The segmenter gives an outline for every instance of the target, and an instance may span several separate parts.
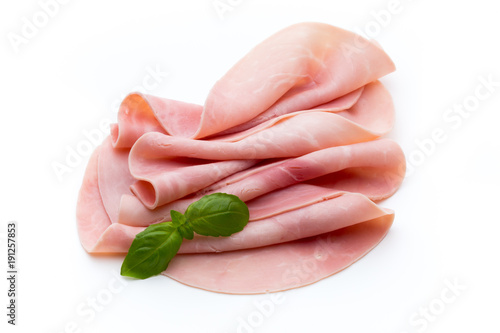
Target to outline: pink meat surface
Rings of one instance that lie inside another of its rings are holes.
[[[246,249],[267,246],[296,240],[319,235],[384,216],[392,214],[391,211],[380,208],[366,197],[360,194],[331,191],[326,191],[322,188],[311,185],[300,184],[298,190],[305,190],[308,194],[306,198],[302,197],[303,201],[296,200],[294,205],[289,204],[286,211],[269,210],[270,205],[276,206],[280,204],[280,196],[275,196],[266,200],[267,210],[266,216],[254,222],[249,223],[244,230],[229,237],[220,238],[201,236],[197,235],[193,240],[185,241],[182,245],[179,253],[221,252]],[[249,209],[259,208],[257,204],[249,205]],[[286,190],[281,193],[279,194],[286,194]],[[307,186],[312,188],[303,189]]]
[[[378,45],[348,31],[322,23],[300,23],[281,30],[258,45],[237,63],[212,87],[203,106],[139,93],[129,94],[121,104],[117,124],[112,125],[110,136],[95,150],[88,163],[77,202],[77,227],[82,245],[88,253],[126,253],[136,235],[151,224],[170,220],[170,210],[184,211],[193,202],[208,194],[218,192],[234,194],[247,203],[250,213],[250,221],[244,230],[229,237],[208,237],[196,235],[194,239],[184,241],[179,252],[163,274],[190,286],[223,293],[250,294],[279,291],[308,285],[342,270],[363,256],[378,244],[387,233],[394,219],[394,211],[380,207],[375,203],[394,194],[404,179],[405,157],[396,142],[381,137],[390,131],[394,123],[394,107],[390,94],[378,79],[394,70],[394,63]],[[349,52],[361,40],[365,46]]]
[[[308,285],[339,272],[354,263],[370,251],[384,238],[393,222],[394,215],[389,214],[382,217],[325,234],[300,240],[263,247],[245,250],[224,252],[212,254],[181,254],[174,257],[167,270],[163,274],[187,285],[216,292],[235,294],[257,294],[281,291]]]
[[[170,210],[184,211],[189,204],[199,199],[204,195],[216,192],[221,192],[236,195],[245,202],[276,190],[302,182],[308,182],[333,190],[361,193],[373,200],[381,200],[387,198],[395,192],[403,180],[405,162],[403,153],[399,146],[393,140],[381,139],[351,145],[328,148],[298,157],[263,165],[259,165],[237,173],[210,186],[190,197],[175,201],[152,210],[141,204],[137,198],[130,196],[123,196],[120,204],[118,221],[123,224],[134,226],[147,226],[155,222],[171,220],[169,214]],[[285,202],[288,196],[284,196],[281,200]]]
[[[109,218],[104,208],[99,190],[98,181],[98,170],[97,170],[99,154],[101,148],[99,145],[91,156],[87,166],[82,185],[79,192],[76,211],[77,227],[81,243],[85,250],[92,253],[95,245],[99,238],[106,230],[110,224]]]
[[[229,160],[225,161],[209,162],[202,160],[175,158],[154,159],[142,158],[136,154],[130,161],[130,170],[137,180],[131,187],[132,192],[138,197],[147,208],[152,209],[170,202],[202,189],[212,184],[237,172],[249,168],[258,161],[252,160]]]
[[[132,141],[144,133],[151,131],[158,131],[177,136],[200,139],[224,131],[247,122],[265,112],[264,116],[250,124],[254,127],[259,122],[294,111],[310,109],[342,97],[395,70],[393,62],[377,44],[363,39],[354,33],[322,23],[301,23],[283,29],[259,44],[229,70],[212,88],[203,107],[181,102],[134,93],[125,99],[120,108],[119,117],[119,126],[113,126],[113,140],[116,147],[130,147]],[[364,41],[364,46],[353,52],[345,51],[360,39]]]
[[[88,163],[78,198],[76,215],[77,219],[77,227],[81,243],[85,250],[90,253],[121,253],[126,252],[136,234],[145,229],[142,228],[126,226],[118,223],[112,223],[103,201],[102,191],[99,184],[103,187],[113,187],[113,183],[107,183],[99,182],[100,175],[98,169],[101,159],[112,159],[112,157],[103,156],[105,151],[111,152],[111,150],[106,150],[106,140],[105,143],[97,148],[92,155]],[[118,198],[120,195],[112,191],[103,193],[111,193],[111,197],[106,206],[113,212],[113,204],[112,197]],[[109,173],[106,170],[105,175]]]

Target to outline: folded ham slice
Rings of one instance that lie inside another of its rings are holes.
[[[265,246],[282,243],[319,235],[368,221],[388,215],[393,215],[392,211],[380,208],[363,195],[355,193],[348,193],[329,190],[312,185],[300,184],[280,191],[277,196],[270,197],[264,196],[260,202],[264,202],[267,207],[267,214],[256,221],[249,223],[244,230],[229,237],[217,238],[196,235],[193,240],[183,242],[179,253],[190,253],[221,252],[239,250]],[[301,197],[304,201],[295,200],[295,205],[289,204],[285,212],[269,208],[280,204],[280,196],[285,195],[290,195],[302,191],[308,192],[307,198]],[[249,209],[260,209],[259,204],[250,204]]]
[[[156,132],[145,134],[135,143],[130,155],[130,168],[132,173],[139,181],[132,186],[132,190],[147,208],[153,209],[205,187],[229,174],[253,165],[256,161],[233,161],[236,159],[299,156],[319,149],[370,140],[388,132],[393,123],[393,105],[390,96],[381,83],[376,81],[367,85],[354,104],[347,110],[332,110],[331,105],[323,105],[313,110],[296,112],[275,118],[251,129],[230,135],[226,135],[210,141],[189,139],[174,137]],[[209,163],[196,160],[179,159],[178,156],[225,161],[217,163]]]
[[[163,274],[191,286],[224,293],[249,294],[278,291],[307,285],[340,271],[360,258],[378,244],[387,233],[394,219],[394,211],[380,207],[375,203],[395,193],[404,178],[405,160],[402,150],[394,141],[380,138],[394,126],[394,111],[391,96],[378,79],[394,70],[394,64],[377,43],[366,41],[366,46],[353,53],[345,53],[345,47],[361,37],[345,30],[321,23],[302,23],[283,29],[254,48],[227,72],[211,89],[203,106],[134,92],[124,99],[119,110],[118,123],[112,126],[110,135],[93,153],[88,163],[77,204],[77,226],[82,246],[90,253],[126,253],[135,236],[151,224],[170,220],[171,209],[183,212],[190,204],[207,194],[218,192],[234,194],[247,203],[250,213],[250,222],[244,230],[229,237],[217,238],[196,235],[194,239],[184,241],[179,252]]]
[[[245,202],[275,190],[302,182],[311,182],[317,185],[341,191],[349,191],[363,194],[374,200],[381,200],[387,198],[395,192],[401,183],[404,172],[404,155],[399,146],[394,141],[386,139],[372,141],[344,146],[328,148],[298,157],[263,165],[259,165],[233,175],[224,179],[185,199],[177,200],[151,210],[141,203],[137,197],[123,196],[119,208],[113,208],[119,210],[118,222],[133,226],[146,226],[156,222],[170,220],[170,210],[184,211],[189,204],[199,199],[204,195],[216,192],[222,192],[236,195]],[[285,196],[281,201],[287,201]]]
[[[162,274],[187,285],[215,292],[235,294],[258,294],[281,291],[306,286],[339,272],[354,263],[370,251],[384,238],[392,224],[394,216],[389,214],[382,217],[335,231],[317,236],[259,248],[210,254],[181,254],[174,257],[166,271]]]
[[[261,195],[257,199],[249,201],[248,206],[252,216],[251,222],[244,230],[230,237],[224,238],[205,237],[196,235],[194,240],[184,242],[179,253],[217,252],[239,250],[276,244],[318,235],[388,215],[392,215],[391,211],[379,208],[363,194],[347,192],[322,186],[299,183],[265,195]],[[95,253],[126,253],[136,234],[144,229],[144,227],[132,227],[117,223],[112,223],[106,215],[106,210],[99,192],[97,166],[102,156],[103,148],[94,152],[86,171],[86,181],[83,185],[80,193],[78,205],[78,225],[82,243],[87,251]],[[93,225],[100,228],[96,230],[92,229]],[[92,215],[85,214],[91,209]]]
[[[119,111],[119,125],[112,128],[114,147],[129,147],[142,134],[151,131],[159,131],[176,136],[199,139],[216,134],[245,123],[265,112],[259,121],[253,122],[247,126],[255,126],[259,122],[294,111],[310,109],[329,102],[350,93],[379,78],[393,71],[395,67],[392,61],[376,43],[365,41],[365,46],[352,53],[345,52],[345,45],[352,45],[357,38],[363,38],[351,32],[322,23],[304,23],[293,25],[278,32],[254,48],[227,72],[212,88],[206,100],[204,107],[140,94],[132,94],[124,100]],[[126,134],[133,134],[134,139],[130,139]]]

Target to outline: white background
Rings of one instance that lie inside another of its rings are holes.
[[[1,1],[0,77],[1,195],[1,253],[5,253],[7,221],[18,222],[18,326],[7,325],[6,254],[1,254],[0,313],[2,332],[69,332],[369,332],[499,332],[500,295],[498,189],[500,183],[499,84],[482,100],[475,99],[476,88],[481,86],[481,77],[500,83],[500,49],[499,42],[500,20],[491,0],[459,1],[400,0],[390,17],[375,14],[391,7],[390,0],[363,1],[221,0],[232,8],[219,16],[212,0],[188,1],[67,1],[44,23],[39,1]],[[271,295],[245,296],[223,295],[191,288],[161,276],[140,282],[116,278],[123,257],[90,257],[80,246],[75,227],[75,204],[88,156],[84,156],[59,178],[53,168],[54,163],[64,164],[69,152],[86,141],[84,131],[98,130],[101,120],[116,120],[116,103],[126,94],[137,89],[151,70],[165,71],[147,93],[202,104],[212,84],[252,47],[281,28],[302,21],[319,21],[361,32],[379,41],[397,65],[397,71],[381,79],[393,95],[397,115],[396,126],[389,136],[402,144],[411,170],[398,193],[381,204],[397,211],[394,226],[381,244],[360,261],[340,273],[308,287],[285,292],[271,307]],[[23,25],[36,19],[41,27],[15,48],[9,39],[14,35],[22,36]],[[478,100],[472,111],[459,117],[448,109]],[[428,143],[434,131],[444,132],[444,142]],[[105,303],[93,311],[89,304],[98,297]],[[459,284],[459,290],[449,290],[449,284]],[[428,318],[420,316],[419,311],[429,311]]]

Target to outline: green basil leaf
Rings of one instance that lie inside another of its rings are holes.
[[[244,202],[240,200],[237,196],[223,193],[214,193],[203,197],[189,206],[184,214],[188,223],[194,232],[201,235],[218,237],[219,236],[229,236],[242,230],[248,222],[249,218],[249,212],[248,208]]]
[[[158,274],[165,270],[171,260],[179,250],[182,242],[182,237],[177,228],[170,222],[162,222],[164,223],[154,224],[149,226],[143,231],[137,234],[129,249],[128,253],[125,258],[121,268],[121,275],[142,279]]]
[[[136,236],[132,243],[121,267],[121,275],[142,279],[161,273],[167,268],[170,261],[177,253],[180,248],[183,238],[193,239],[195,232],[201,235],[210,236],[229,236],[242,230],[249,221],[249,210],[245,203],[236,196],[223,193],[215,193],[204,197],[190,205],[184,214],[174,210],[170,212],[173,222],[165,222],[151,225]]]
[[[179,232],[183,238],[188,239],[190,240],[194,238],[194,235],[193,230],[189,223],[189,222],[186,221],[186,217],[181,213],[177,211],[171,209],[170,214],[172,219],[172,223],[177,227]]]

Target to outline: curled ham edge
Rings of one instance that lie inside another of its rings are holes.
[[[270,192],[299,183],[308,183],[325,187],[331,190],[353,192],[363,194],[373,201],[380,201],[392,195],[400,185],[405,171],[404,155],[400,147],[394,141],[386,139],[381,139],[345,146],[327,148],[298,157],[253,167],[230,176],[186,198],[169,203],[152,210],[145,207],[136,196],[128,195],[107,199],[108,203],[120,200],[119,215],[113,221],[132,226],[147,226],[153,223],[170,220],[170,210],[185,211],[189,204],[207,194],[218,192],[222,192],[235,195],[252,206],[252,202],[265,200],[261,196]],[[250,211],[250,220],[262,219],[263,214],[254,207]],[[285,208],[288,196],[284,196],[281,200],[279,205],[272,207],[272,211],[278,211],[280,206]],[[113,161],[112,165],[118,165],[119,161]]]
[[[228,238],[216,238],[197,236],[196,240],[184,242],[180,251],[163,274],[186,285],[217,292],[235,294],[258,294],[264,292],[274,292],[308,285],[338,272],[355,262],[371,250],[384,238],[393,222],[394,214],[391,210],[380,208],[364,195],[321,188],[315,189],[314,185],[299,184],[282,189],[281,191],[303,193],[311,189],[313,202],[305,203],[301,213],[302,221],[298,220],[294,212],[287,212],[251,223],[240,233]],[[99,247],[104,245],[104,252],[126,252],[136,234],[145,229],[141,227],[132,227],[116,223],[110,223],[99,192],[97,167],[101,146],[92,155],[87,168],[84,182],[79,196],[77,212],[78,230],[84,247],[91,253],[100,253]],[[310,213],[317,211],[317,206],[325,206],[321,211],[328,216],[315,216],[320,225],[308,234],[300,233],[300,223],[312,218]],[[238,248],[245,236],[260,241],[256,248]],[[272,205],[273,200],[283,197],[279,190],[271,193],[271,203],[262,196],[261,200]],[[267,236],[267,240],[262,240],[263,230]],[[226,251],[218,253],[198,253],[208,251],[213,252]],[[196,274],[192,274],[192,267],[196,267]],[[279,256],[280,262],[275,262]]]
[[[372,140],[388,132],[393,127],[394,109],[390,95],[379,81],[374,81],[353,93],[351,97],[341,97],[341,102],[333,101],[310,110],[293,112],[269,120],[251,129],[238,133],[223,136],[213,140],[194,140],[174,137],[157,132],[150,132],[143,135],[133,145],[129,160],[131,174],[137,180],[130,188],[148,209],[154,209],[205,187],[236,171],[245,169],[259,159],[274,157],[300,156],[307,152],[333,146],[345,145]],[[193,165],[188,167],[176,168],[175,172],[167,173],[170,168],[168,159],[171,155],[218,159],[222,161],[206,165]],[[209,166],[214,172],[204,174],[201,178],[198,171]],[[158,112],[147,108],[136,112],[147,113],[151,117]],[[310,144],[307,133],[315,133],[314,146]],[[330,135],[330,127],[339,129],[335,135]],[[253,158],[255,161],[234,161],[243,158]],[[276,151],[270,151],[269,146],[277,146]],[[319,132],[318,128],[325,128],[324,134]],[[296,147],[302,147],[302,151],[298,151]],[[146,165],[155,172],[148,171]],[[290,147],[288,151],[281,147]],[[287,141],[286,144],[277,141]],[[263,144],[270,141],[273,144]]]
[[[363,197],[375,207],[371,200],[379,201],[388,197],[394,193],[401,183],[404,172],[403,154],[399,146],[391,140],[383,139],[344,147],[333,147],[329,149],[334,153],[325,160],[321,159],[323,151],[311,154],[318,157],[306,157],[304,163],[299,159],[276,163],[252,170],[244,171],[208,188],[207,192],[223,192],[237,195],[248,203],[251,221],[261,221],[269,218],[273,219],[278,215],[301,209],[307,211],[309,206],[325,200],[335,199],[341,195],[346,196],[357,194]],[[116,211],[114,203],[121,197],[128,197],[122,193],[127,189],[126,183],[116,187],[115,192],[110,195],[102,190],[110,187],[103,185],[98,175],[98,166],[107,171],[106,165],[99,162],[108,160],[117,169],[124,168],[119,164],[126,162],[121,155],[103,144],[96,149],[89,162],[82,186],[77,207],[77,218],[82,244],[87,251],[93,253],[126,253],[135,235],[142,230],[153,221],[141,226],[129,226],[119,222],[119,215],[124,213]],[[312,168],[325,168],[321,165],[327,162],[331,163],[341,159],[347,159],[327,171],[337,171],[329,174],[319,171],[325,176],[303,181]],[[197,196],[179,201],[160,210],[160,214],[169,213],[170,209],[185,210],[190,203],[200,198],[206,192],[202,192]],[[191,252],[215,252],[237,249],[233,248],[218,249],[209,247],[205,249],[199,249]],[[372,159],[370,153],[376,156],[384,153],[385,159]],[[212,238],[207,238],[216,242],[228,242],[223,238]],[[111,182],[114,183],[114,178],[124,178],[111,173]],[[283,173],[285,178],[280,181],[271,181],[283,177],[275,172]],[[247,228],[251,234],[252,229],[248,227],[242,232],[244,236]],[[131,205],[129,213],[138,207]],[[254,240],[243,244],[258,244]],[[109,159],[108,154],[115,154],[114,158]],[[281,165],[291,163],[288,169]],[[168,221],[170,217],[166,216],[160,219]],[[258,245],[263,246],[276,242],[275,238],[271,243]],[[336,219],[323,216],[324,220]],[[202,242],[206,242],[206,237],[201,237]],[[302,234],[298,237],[312,236]],[[288,241],[280,238],[279,242]],[[330,210],[336,210],[335,205]],[[306,224],[306,218],[301,222]]]
[[[120,107],[118,119],[119,126],[113,126],[111,132],[114,147],[130,147],[143,134],[150,131],[158,131],[175,136],[195,139],[206,138],[218,133],[225,133],[245,130],[240,126],[255,126],[262,122],[293,111],[310,109],[347,95],[375,80],[395,70],[395,65],[379,45],[351,32],[324,23],[300,23],[288,27],[279,31],[256,46],[227,72],[212,88],[203,107],[188,103],[172,101],[147,95],[131,94],[124,101]],[[153,111],[157,109],[166,110],[160,114]]]

